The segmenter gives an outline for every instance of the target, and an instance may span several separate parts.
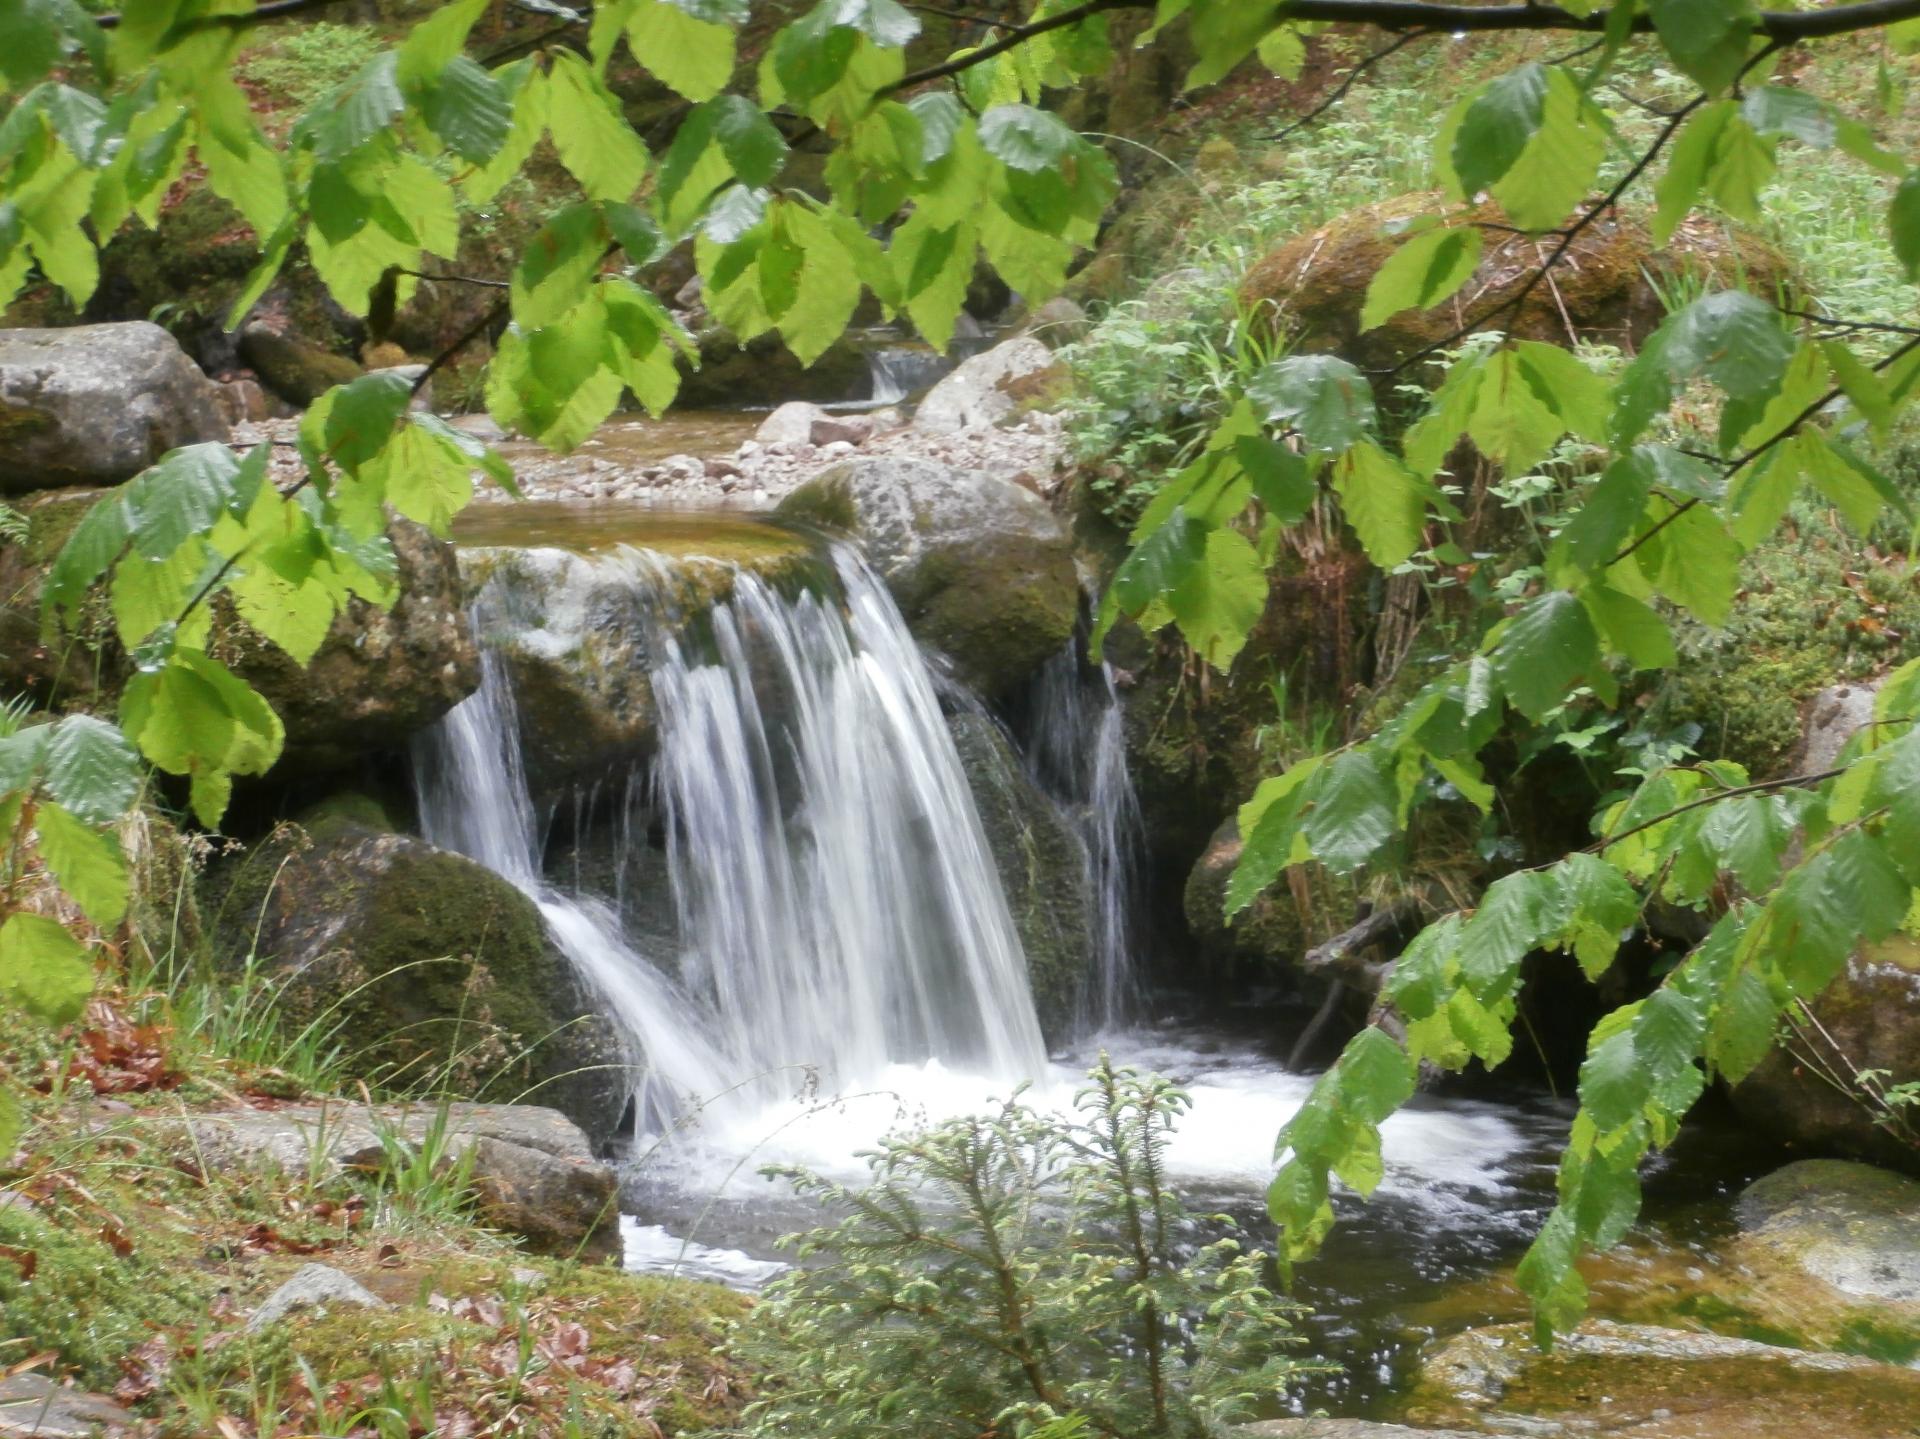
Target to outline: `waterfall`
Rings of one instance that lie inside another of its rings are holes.
[[[423,835],[432,843],[468,856],[500,875],[535,902],[556,945],[602,1000],[634,1050],[636,1113],[642,1126],[656,1127],[670,1120],[686,1101],[717,1093],[729,1080],[730,1067],[709,1026],[666,977],[625,942],[615,908],[600,900],[556,890],[541,879],[535,811],[525,779],[511,685],[498,655],[483,653],[481,688],[415,741],[415,777]]]
[[[870,402],[874,407],[898,404],[924,391],[953,369],[952,363],[937,352],[925,347],[876,345],[867,349],[871,388]]]
[[[852,550],[833,553],[838,600],[807,591],[791,599],[744,570],[697,627],[676,627],[668,561],[626,549],[589,561],[637,588],[653,627],[646,650],[659,733],[650,785],[630,785],[630,804],[649,804],[662,818],[680,936],[679,953],[640,953],[622,929],[618,904],[546,884],[506,665],[487,652],[482,687],[418,741],[415,764],[425,836],[486,864],[535,899],[559,947],[602,996],[644,1063],[641,1120],[656,1127],[684,1100],[793,1090],[792,1067],[810,1067],[838,1086],[861,1082],[893,1063],[941,1062],[1008,1079],[1041,1075],[1046,1061],[1019,940],[927,666],[884,585]],[[644,843],[649,827],[629,811],[612,840],[621,847]]]
[[[1048,662],[1036,683],[1028,727],[1027,755],[1037,781],[1057,798],[1075,819],[1085,848],[1094,965],[1083,1000],[1083,1024],[1097,1030],[1110,1029],[1128,1019],[1137,988],[1133,903],[1143,825],[1126,755],[1122,710],[1111,667],[1103,662],[1095,669],[1083,664],[1077,640]]]

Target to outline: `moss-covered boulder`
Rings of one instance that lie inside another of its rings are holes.
[[[1043,1030],[1051,1039],[1069,1032],[1092,961],[1091,899],[1084,846],[1070,821],[1026,774],[1005,735],[991,718],[979,712],[962,712],[948,722],[1027,961],[1030,982]]]
[[[1505,214],[1492,202],[1448,217],[1443,223],[1487,225],[1483,260],[1455,301],[1424,311],[1408,310],[1365,332],[1359,323],[1368,285],[1403,238],[1396,228],[1422,216],[1448,214],[1450,204],[1437,193],[1415,193],[1368,206],[1285,242],[1254,265],[1240,287],[1240,302],[1308,351],[1338,353],[1364,367],[1388,367],[1455,332],[1465,313],[1481,315],[1520,292],[1541,260],[1535,239],[1506,229]],[[1785,277],[1785,261],[1756,240],[1729,241],[1722,225],[1688,220],[1665,248],[1655,245],[1644,214],[1616,206],[1575,240],[1550,284],[1536,286],[1517,308],[1498,317],[1493,326],[1520,337],[1565,345],[1576,338],[1631,347],[1650,334],[1666,313],[1655,283],[1677,276],[1708,276],[1727,284],[1743,278],[1758,293],[1770,295]]]
[[[1079,584],[1068,536],[1041,498],[1006,479],[923,461],[875,458],[853,461],[828,471],[791,493],[779,506],[780,515],[846,532],[859,540],[917,638],[951,659],[960,677],[981,694],[994,699],[1017,692],[1068,642],[1079,614]]]
[[[628,1097],[624,1047],[594,996],[549,939],[536,904],[506,880],[467,858],[406,835],[384,833],[337,814],[316,833],[286,825],[251,851],[216,865],[209,873],[205,905],[214,922],[217,957],[233,964],[256,952],[283,980],[277,996],[284,1023],[295,1030],[312,1023],[335,1035],[360,1072],[387,1082],[482,1099],[511,1100],[528,1094],[566,1114],[598,1144],[615,1131]]]
[[[1920,1372],[1858,1356],[1819,1354],[1736,1338],[1593,1320],[1558,1340],[1551,1354],[1536,1347],[1525,1324],[1470,1330],[1442,1343],[1428,1359],[1401,1418],[1407,1423],[1487,1434],[1525,1434],[1539,1439],[1603,1433],[1630,1434],[1642,1439],[1800,1439],[1815,1432],[1825,1439],[1885,1439],[1909,1430],[1920,1409]]]
[[[1877,1096],[1900,1086],[1920,1083],[1920,943],[1904,934],[1859,949],[1831,985],[1809,1006],[1813,1022],[1796,1025],[1791,1043],[1776,1049],[1732,1092],[1739,1111],[1803,1153],[1847,1155],[1920,1173],[1920,1115],[1911,1108],[1885,1106]],[[1852,1080],[1862,1072],[1875,1075],[1870,1083]]]
[[[239,354],[269,390],[295,406],[306,407],[336,385],[350,383],[366,372],[355,360],[293,335],[281,333],[263,323],[255,322],[242,331]]]
[[[133,477],[174,448],[201,441],[226,441],[229,433],[214,386],[163,328],[145,321],[54,329],[0,329],[0,495],[72,486],[113,484]]]
[[[401,597],[390,610],[355,599],[340,613],[308,665],[302,666],[246,623],[223,598],[215,601],[213,652],[266,697],[285,724],[287,760],[327,768],[349,763],[372,751],[403,749],[411,734],[442,715],[478,687],[478,661],[462,603],[453,548],[411,521],[395,518],[388,527]],[[49,629],[39,608],[46,571],[81,518],[104,491],[62,490],[31,497],[20,506],[29,527],[24,541],[0,545],[0,691],[22,692],[48,708],[112,710],[131,663],[114,633],[104,585],[84,602],[74,629]]]

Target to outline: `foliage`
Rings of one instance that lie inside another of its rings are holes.
[[[1797,152],[1884,175],[1886,274],[1920,279],[1920,172],[1875,139],[1886,88],[1827,99],[1777,64],[1780,50],[1873,28],[1899,58],[1920,47],[1920,5],[1873,3],[1776,12],[1704,0],[1572,0],[1564,7],[1428,6],[1432,35],[1491,26],[1572,31],[1588,41],[1469,88],[1435,135],[1436,223],[1490,194],[1543,247],[1540,268],[1490,311],[1461,296],[1473,242],[1410,224],[1366,300],[1369,317],[1458,303],[1471,313],[1458,333],[1376,375],[1330,354],[1238,361],[1214,427],[1140,513],[1101,614],[1178,630],[1207,663],[1226,668],[1265,606],[1268,567],[1287,526],[1338,512],[1383,571],[1444,548],[1461,515],[1442,465],[1463,439],[1512,473],[1573,445],[1591,456],[1540,561],[1507,574],[1501,613],[1463,632],[1461,652],[1372,738],[1304,759],[1265,782],[1240,816],[1246,849],[1228,899],[1237,909],[1289,866],[1313,860],[1348,874],[1390,853],[1433,777],[1490,814],[1495,796],[1482,754],[1555,725],[1569,704],[1617,706],[1626,676],[1673,667],[1675,617],[1721,625],[1734,608],[1741,560],[1808,494],[1863,534],[1906,503],[1869,457],[1920,385],[1920,337],[1896,318],[1783,313],[1774,297],[1713,289],[1689,297],[1614,377],[1537,342],[1460,346],[1546,283],[1578,236],[1637,185],[1650,190],[1661,238],[1697,211],[1757,222],[1766,185]],[[484,206],[544,145],[577,187],[514,265],[484,392],[499,421],[560,449],[578,443],[630,391],[656,412],[672,400],[687,339],[642,282],[673,246],[690,241],[708,309],[742,339],[774,331],[804,360],[819,355],[852,318],[865,290],[944,346],[981,253],[1029,300],[1056,291],[1116,190],[1108,154],[1040,106],[1045,94],[1108,68],[1107,14],[1140,0],[1040,5],[993,40],[908,72],[920,21],[893,0],[828,0],[774,30],[753,73],[735,85],[742,6],[710,0],[618,0],[595,7],[581,54],[564,19],[516,58],[482,64],[466,51],[487,0],[439,5],[270,138],[232,77],[235,54],[252,29],[294,9],[157,0],[99,19],[71,0],[29,0],[0,14],[0,297],[38,272],[82,306],[99,283],[98,245],[201,179],[253,228],[262,258],[231,309],[237,323],[300,245],[339,304],[358,315],[407,304],[428,258],[452,253],[462,204]],[[1597,817],[1593,846],[1493,884],[1474,913],[1441,917],[1395,967],[1391,1025],[1362,1033],[1285,1133],[1271,1201],[1289,1257],[1310,1252],[1330,1221],[1333,1178],[1365,1192],[1378,1180],[1378,1123],[1411,1093],[1417,1063],[1497,1062],[1506,1053],[1521,958],[1547,948],[1601,974],[1651,899],[1702,910],[1713,928],[1652,993],[1595,1028],[1556,1209],[1520,1274],[1547,1329],[1580,1311],[1579,1248],[1616,1239],[1637,1210],[1639,1160],[1667,1140],[1711,1076],[1739,1079],[1772,1041],[1779,1013],[1821,991],[1856,941],[1897,927],[1913,902],[1920,672],[1907,666],[1881,690],[1879,716],[1837,773],[1756,780],[1729,762],[1655,767]],[[281,491],[260,452],[183,449],[101,502],[74,531],[46,586],[50,629],[100,589],[135,667],[115,725],[78,715],[0,738],[0,830],[10,841],[0,985],[53,1022],[85,1002],[92,951],[121,922],[126,885],[109,827],[133,805],[144,762],[181,782],[202,825],[220,823],[235,777],[263,773],[281,753],[281,721],[209,648],[209,603],[223,594],[266,639],[304,662],[348,599],[392,603],[387,506],[444,534],[481,469],[511,479],[486,447],[409,407],[406,385],[378,374],[331,391],[301,425],[302,476]],[[1185,25],[1198,87],[1252,58],[1292,76],[1327,19],[1404,24],[1404,10],[1355,0],[1254,7],[1237,0],[1162,0],[1155,26]],[[620,48],[689,103],[657,153],[628,121],[604,76]],[[1621,124],[1612,79],[1646,57],[1684,79],[1677,104]],[[827,145],[825,200],[779,185],[800,137]],[[1411,382],[1432,395],[1412,429],[1394,434],[1378,399]],[[30,912],[16,898],[28,874],[58,878]]]
[[[891,1136],[870,1156],[871,1182],[851,1188],[799,1170],[780,1170],[800,1192],[846,1214],[837,1224],[790,1239],[803,1263],[774,1284],[737,1334],[737,1351],[772,1375],[766,1395],[745,1413],[746,1434],[835,1436],[1027,1434],[1202,1435],[1244,1414],[1301,1367],[1281,1355],[1290,1308],[1265,1289],[1261,1261],[1229,1238],[1190,1252],[1185,1210],[1163,1181],[1165,1148],[1187,1098],[1161,1079],[1114,1067],[1103,1056],[1069,1119],[1044,1114],[1014,1098],[996,1112]]]

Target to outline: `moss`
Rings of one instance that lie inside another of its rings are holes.
[[[1782,773],[1801,742],[1805,704],[1821,689],[1841,681],[1869,676],[1911,653],[1909,636],[1920,636],[1920,592],[1908,563],[1878,558],[1818,516],[1802,516],[1746,559],[1741,590],[1724,628],[1716,630],[1695,622],[1676,627],[1681,663],[1669,671],[1647,707],[1647,724],[1663,731],[1698,725],[1697,749],[1707,757],[1736,759],[1758,778]]]
[[[401,827],[379,799],[364,793],[349,790],[322,800],[298,814],[294,822],[316,842],[326,843],[344,836],[363,833],[384,834],[395,832]]]

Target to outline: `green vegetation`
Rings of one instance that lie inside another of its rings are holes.
[[[1189,1253],[1187,1212],[1164,1180],[1166,1144],[1188,1101],[1165,1080],[1114,1067],[1103,1057],[1077,1101],[1082,1117],[1066,1123],[1011,1100],[998,1113],[968,1117],[886,1139],[869,1159],[872,1182],[853,1189],[798,1170],[781,1171],[800,1192],[849,1217],[792,1241],[803,1264],[774,1285],[738,1331],[737,1353],[769,1374],[765,1396],[742,1416],[745,1435],[869,1439],[905,1432],[962,1439],[1008,1427],[1019,1433],[1202,1436],[1250,1413],[1302,1367],[1285,1356],[1291,1307],[1265,1288],[1262,1261],[1229,1237]]]

